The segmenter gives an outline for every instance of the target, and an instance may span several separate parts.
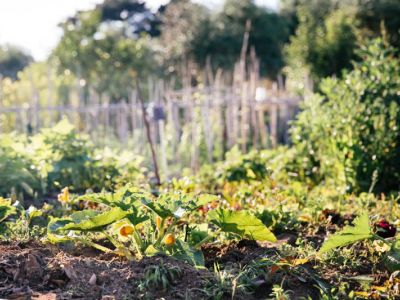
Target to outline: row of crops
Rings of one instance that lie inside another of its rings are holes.
[[[131,154],[128,147],[123,150],[97,148],[87,137],[80,135],[65,121],[34,136],[2,135],[0,145],[0,223],[0,298],[32,298],[37,297],[101,299],[397,299],[400,295],[400,244],[397,233],[400,215],[399,196],[400,65],[393,49],[387,48],[382,40],[377,40],[364,47],[353,71],[343,74],[343,78],[327,79],[321,85],[321,91],[306,98],[303,110],[292,125],[292,145],[271,150],[259,150],[243,154],[235,147],[226,153],[224,161],[202,166],[197,174],[182,172],[181,176],[168,180],[161,174],[164,183],[155,186],[150,166]]]

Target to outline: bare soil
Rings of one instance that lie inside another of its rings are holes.
[[[202,288],[205,278],[210,275],[208,271],[195,269],[189,265],[171,258],[159,256],[150,258],[145,258],[140,261],[132,261],[109,255],[98,255],[78,256],[62,251],[55,247],[33,243],[26,244],[0,245],[0,298],[11,299],[142,299],[143,296],[137,287],[143,278],[147,266],[158,265],[162,262],[165,266],[179,266],[182,272],[180,277],[170,289],[164,290],[160,289],[152,291],[151,299],[180,299],[185,297],[185,291],[194,289],[193,296],[197,296],[195,288]]]

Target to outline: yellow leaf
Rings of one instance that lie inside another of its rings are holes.
[[[308,259],[304,258],[305,259],[294,259],[292,263],[294,266],[302,265],[308,262]]]

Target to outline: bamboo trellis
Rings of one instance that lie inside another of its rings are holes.
[[[158,164],[164,176],[178,172],[183,168],[198,169],[201,164],[223,159],[226,151],[236,145],[244,152],[254,149],[275,147],[280,143],[289,143],[288,124],[297,112],[301,99],[290,95],[281,88],[262,89],[263,98],[256,94],[263,85],[259,77],[259,64],[254,49],[250,49],[249,59],[246,57],[247,41],[245,34],[241,58],[235,65],[233,73],[230,77],[220,71],[213,73],[211,66],[207,65],[197,85],[193,84],[191,67],[189,63],[181,81],[182,87],[178,90],[172,88],[173,83],[167,83],[161,80],[148,80],[147,85],[146,111],[149,118],[149,125],[145,127],[142,108],[137,91],[131,90],[129,99],[122,99],[116,103],[112,103],[104,96],[100,96],[90,88],[84,94],[79,78],[72,95],[78,95],[78,101],[67,100],[65,105],[53,105],[61,102],[54,98],[40,99],[40,94],[31,80],[31,100],[29,105],[21,107],[3,106],[0,90],[0,134],[12,131],[30,134],[38,133],[42,128],[51,127],[63,118],[67,118],[79,132],[89,134],[93,141],[100,145],[119,144],[146,158],[150,157],[148,141],[154,141]],[[52,82],[52,71],[48,71],[48,96],[54,90]]]
[[[274,147],[279,143],[288,143],[288,121],[292,119],[298,109],[300,99],[279,91],[269,90],[265,99],[256,101],[254,87],[250,90],[249,83],[243,85],[245,91],[217,83],[213,86],[205,87],[187,87],[178,91],[166,90],[162,84],[155,85],[149,95],[147,110],[150,117],[152,138],[155,142],[159,161],[164,173],[169,173],[169,166],[175,164],[196,169],[204,161],[211,162],[223,158],[224,152],[235,145],[239,145],[244,152],[252,148],[263,148]],[[39,132],[41,128],[51,127],[65,116],[80,132],[89,134],[94,141],[103,145],[117,142],[123,145],[131,147],[137,154],[147,156],[149,152],[144,130],[143,117],[136,93],[132,92],[130,99],[117,103],[96,104],[94,100],[83,106],[39,106],[37,99],[34,106],[22,107],[0,107],[0,113],[2,122],[14,121],[13,131],[29,134]],[[206,154],[201,158],[203,150]]]

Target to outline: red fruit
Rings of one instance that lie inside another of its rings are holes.
[[[395,226],[391,224],[387,221],[383,219],[382,220],[376,223],[375,224],[374,226],[376,234],[383,238],[385,238],[394,237],[397,231]]]

